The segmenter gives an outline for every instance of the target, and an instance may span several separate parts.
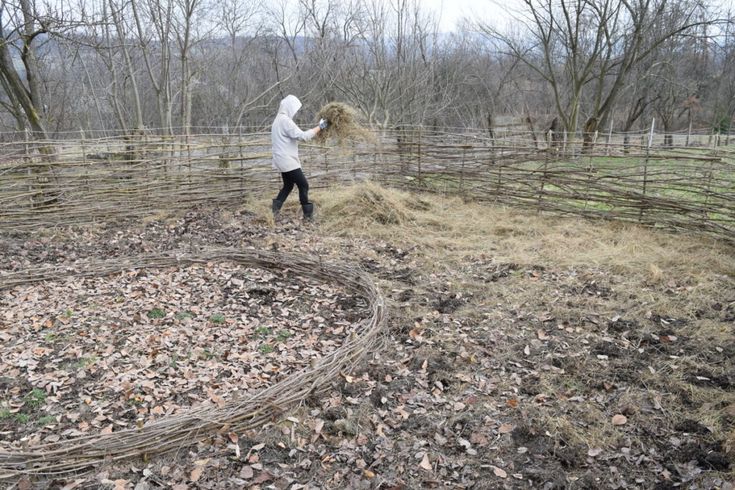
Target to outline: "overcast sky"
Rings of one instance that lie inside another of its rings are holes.
[[[421,6],[432,10],[441,15],[440,24],[440,30],[446,32],[453,31],[457,23],[462,17],[467,17],[473,20],[491,21],[495,24],[503,25],[509,17],[506,8],[500,6],[503,5],[509,8],[516,8],[521,4],[521,0],[503,0],[502,3],[496,0],[421,0]]]
[[[510,19],[509,11],[519,8],[522,4],[522,0],[420,0],[421,5],[434,11],[441,15],[440,30],[446,32],[453,31],[458,21],[463,17],[489,22],[499,27],[504,27]],[[728,8],[735,9],[735,0],[709,0],[713,3]]]

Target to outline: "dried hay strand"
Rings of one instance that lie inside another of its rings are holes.
[[[327,383],[342,372],[349,371],[377,344],[386,324],[385,302],[370,276],[359,270],[342,265],[325,262],[319,257],[251,250],[217,249],[194,255],[149,255],[111,261],[93,261],[73,267],[48,267],[0,275],[0,290],[20,285],[66,277],[93,277],[130,270],[199,264],[215,261],[230,261],[256,268],[285,270],[316,280],[331,281],[366,299],[372,316],[361,321],[363,328],[360,335],[347,339],[341,347],[320,359],[315,366],[297,372],[280,382],[253,395],[230,399],[222,408],[215,406],[198,407],[182,414],[161,419],[137,429],[80,437],[20,450],[0,446],[0,481],[13,481],[25,475],[38,475],[49,478],[72,473],[84,473],[101,464],[142,456],[149,457],[190,446],[218,431],[239,432],[259,427],[284,413],[288,408],[310,396],[321,393]]]
[[[387,188],[371,182],[366,182],[349,187],[340,191],[332,192],[320,197],[321,214],[324,218],[324,224],[329,228],[335,230],[365,229],[376,225],[403,226],[414,224],[419,220],[419,215],[431,209],[431,202],[405,192]]]
[[[370,131],[359,123],[358,111],[354,108],[346,104],[339,102],[330,102],[321,108],[318,114],[319,119],[325,119],[329,121],[329,126],[324,130],[320,131],[316,138],[318,142],[323,143],[330,139],[336,139],[340,145],[348,141],[374,141],[374,136]]]

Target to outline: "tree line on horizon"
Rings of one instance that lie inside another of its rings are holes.
[[[490,128],[505,116],[529,118],[545,129],[590,134],[599,131],[636,131],[648,127],[654,117],[659,130],[670,132],[692,128],[729,133],[735,114],[735,17],[705,0],[525,0],[505,18],[491,24],[465,19],[450,33],[440,32],[436,15],[417,0],[66,0],[51,3],[32,0],[11,0],[1,5],[0,86],[0,132],[22,131],[42,140],[67,131],[133,133],[147,130],[162,134],[197,133],[197,128],[264,129],[270,124],[280,99],[291,92],[304,102],[300,121],[311,121],[324,103],[337,100],[356,106],[369,125],[382,129],[413,126]]]

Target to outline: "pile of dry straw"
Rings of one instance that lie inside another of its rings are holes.
[[[318,117],[329,121],[328,129],[320,131],[316,138],[318,142],[323,143],[330,139],[335,139],[338,143],[342,144],[349,141],[355,141],[360,140],[367,141],[371,141],[375,138],[370,131],[359,123],[358,113],[356,109],[346,104],[338,102],[330,102],[319,110]]]

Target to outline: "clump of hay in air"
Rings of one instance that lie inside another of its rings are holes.
[[[355,141],[359,140],[368,141],[373,141],[374,137],[370,131],[360,124],[357,110],[349,105],[339,102],[330,102],[320,109],[317,117],[327,119],[329,123],[328,129],[320,131],[316,138],[318,142],[323,143],[330,139],[335,139],[340,144],[349,141]]]

